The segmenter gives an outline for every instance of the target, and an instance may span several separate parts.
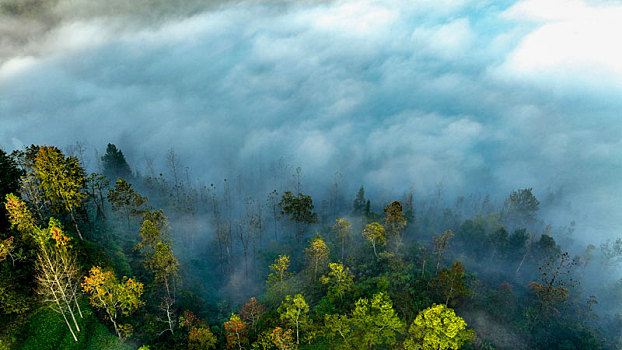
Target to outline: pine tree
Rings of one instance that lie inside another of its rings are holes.
[[[126,179],[132,179],[132,173],[130,168],[124,156],[122,151],[118,149],[115,145],[109,143],[107,146],[106,153],[101,157],[102,165],[102,171],[104,175],[113,181],[115,181],[119,178]]]

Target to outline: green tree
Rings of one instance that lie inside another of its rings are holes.
[[[188,339],[188,350],[206,350],[210,349],[215,348],[217,340],[216,336],[211,332],[210,328],[206,325],[202,327],[191,327],[189,332]]]
[[[102,165],[102,170],[104,175],[113,181],[118,178],[128,179],[132,179],[132,173],[130,168],[124,156],[122,151],[118,149],[115,145],[109,143],[107,146],[106,153],[101,157]]]
[[[86,175],[77,158],[71,156],[67,157],[57,148],[53,146],[44,146],[40,148],[35,161],[35,175],[40,180],[41,186],[46,196],[50,201],[52,205],[52,209],[59,213],[64,210],[69,214],[80,239],[84,239],[79,229],[75,215],[75,210],[82,207],[83,203],[87,196],[85,192],[85,187]]]
[[[504,227],[500,227],[489,235],[489,240],[492,250],[490,261],[494,261],[495,257],[498,252],[504,253],[507,250],[509,234]]]
[[[532,188],[525,189],[521,189],[512,192],[508,198],[504,201],[504,205],[501,214],[501,220],[506,224],[516,228],[523,228],[533,224],[537,219],[537,212],[539,209],[539,202],[532,193]]]
[[[141,241],[134,247],[141,251],[144,259],[143,262],[146,268],[154,274],[154,282],[164,290],[160,307],[166,316],[166,322],[168,326],[168,330],[173,334],[175,325],[174,305],[176,301],[176,295],[177,283],[179,279],[178,267],[179,263],[173,253],[168,237],[168,226],[166,222],[166,218],[161,210],[145,213],[143,222],[140,232]]]
[[[288,294],[278,310],[280,314],[280,318],[295,329],[296,335],[296,345],[300,344],[300,331],[310,326],[310,320],[308,316],[309,307],[302,294],[296,294],[293,298]]]
[[[353,209],[352,214],[356,216],[363,216],[365,213],[366,200],[365,197],[365,191],[363,186],[361,186],[357,193],[356,197],[353,202]]]
[[[53,309],[61,314],[75,341],[78,341],[75,332],[81,332],[76,319],[76,310],[81,318],[82,314],[78,301],[78,288],[80,276],[80,270],[76,260],[75,254],[71,251],[70,238],[64,234],[58,221],[52,218],[49,222],[48,227],[44,229],[35,224],[32,214],[23,201],[12,194],[7,194],[5,206],[9,214],[11,225],[23,234],[30,236],[37,246],[35,267],[36,271],[37,293],[43,297],[43,301]],[[73,326],[69,320],[73,320]]]
[[[388,241],[389,239],[392,243],[393,252],[398,253],[401,248],[403,244],[403,238],[402,236],[403,230],[407,223],[404,215],[402,206],[399,201],[393,201],[392,203],[388,204],[384,210],[385,214],[384,222],[384,226]]]
[[[0,149],[0,232],[4,232],[8,229],[9,225],[3,203],[6,196],[11,193],[17,193],[20,186],[20,178],[25,175],[25,172],[19,168],[15,160],[4,151],[5,150]]]
[[[397,334],[403,332],[404,326],[403,322],[400,320],[392,306],[391,300],[387,294],[381,292],[374,295],[371,300],[364,298],[358,300],[355,304],[355,308],[349,321],[351,330],[351,343],[358,349],[369,348],[373,348],[377,345],[384,344],[391,346],[395,344]]]
[[[270,265],[269,268],[271,272],[268,277],[268,286],[270,290],[277,290],[279,298],[282,297],[287,289],[287,283],[290,277],[291,277],[291,273],[289,272],[290,260],[288,255],[279,255],[274,264]]]
[[[149,269],[154,273],[154,282],[162,286],[165,292],[160,307],[165,314],[168,327],[168,329],[173,335],[175,323],[174,307],[176,300],[176,291],[179,278],[178,268],[179,264],[173,253],[169,244],[160,241],[155,246],[153,255],[148,262]]]
[[[344,218],[338,218],[334,224],[333,229],[336,233],[341,243],[341,261],[344,261],[345,255],[345,248],[346,244],[350,239],[352,234],[351,225],[349,221]]]
[[[85,276],[82,286],[83,290],[90,295],[90,302],[93,307],[100,308],[106,313],[107,317],[112,323],[119,339],[123,339],[123,331],[130,329],[130,327],[118,324],[120,315],[126,316],[132,313],[144,304],[140,298],[143,293],[143,284],[131,278],[124,277],[123,281],[119,283],[113,271],[105,271],[99,266],[92,267],[88,276]]]
[[[451,300],[452,302],[459,297],[471,295],[471,291],[466,286],[464,279],[465,270],[461,262],[458,261],[453,263],[450,269],[443,268],[436,279],[430,283],[432,287],[438,288],[441,292],[445,301],[445,305],[448,306]]]
[[[457,350],[466,342],[471,341],[475,336],[475,331],[466,329],[467,323],[460,317],[455,315],[454,310],[443,305],[434,305],[420,312],[409,328],[409,336],[404,343],[404,349],[409,350],[443,350],[448,349]]]
[[[325,264],[329,256],[330,250],[319,234],[317,237],[312,240],[309,247],[305,250],[307,257],[311,264],[313,268],[314,273],[313,278],[314,282],[317,278],[317,273],[320,265]]]
[[[126,220],[128,231],[130,228],[130,217],[139,215],[144,212],[139,209],[147,202],[147,198],[140,196],[125,179],[119,178],[116,182],[114,188],[109,189],[107,198],[111,205],[113,212],[117,212],[123,216]]]
[[[182,316],[179,317],[179,326],[182,327],[187,328],[188,332],[188,350],[207,350],[215,347],[217,339],[210,329],[207,323],[188,310],[185,310]]]
[[[143,221],[141,225],[140,232],[141,241],[133,248],[136,250],[141,250],[143,254],[147,259],[151,257],[158,242],[168,242],[168,238],[169,234],[168,229],[167,219],[162,210],[156,210],[154,211],[149,211],[144,213],[143,217]]]
[[[34,171],[35,161],[38,153],[41,146],[31,144],[30,146],[26,146],[23,150],[16,150],[12,151],[10,155],[12,159],[14,159],[18,166],[21,170],[27,173],[31,173]]]
[[[377,245],[386,245],[386,239],[385,230],[383,226],[376,222],[371,223],[366,225],[362,232],[363,237],[372,244],[373,250],[377,260],[378,256],[376,248]]]
[[[87,179],[87,187],[89,198],[92,202],[95,207],[96,214],[94,222],[98,222],[106,218],[104,207],[105,203],[105,191],[109,185],[109,180],[104,176],[100,174],[96,173],[91,173]]]
[[[436,273],[438,273],[443,254],[450,244],[449,240],[454,236],[451,230],[446,230],[442,236],[438,234],[434,236],[435,249],[435,253],[437,256]]]
[[[297,241],[301,241],[304,233],[305,225],[309,225],[317,222],[318,218],[317,214],[313,212],[314,207],[313,202],[310,196],[299,193],[296,197],[291,191],[285,191],[278,205],[281,209],[280,214],[292,221],[296,224]]]
[[[329,284],[328,291],[328,296],[332,298],[333,297],[339,297],[340,301],[343,301],[343,298],[348,291],[351,290],[354,284],[352,276],[349,269],[340,263],[330,263],[329,266],[330,271],[327,276],[323,276],[319,279],[324,285]]]

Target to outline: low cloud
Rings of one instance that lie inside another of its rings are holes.
[[[620,61],[613,36],[621,31],[611,19],[622,7],[611,3],[593,4],[579,1],[557,6],[551,0],[542,10],[529,0],[506,6],[494,1],[354,1],[282,3],[228,2],[200,5],[198,1],[156,2],[149,8],[119,4],[59,1],[35,17],[2,12],[1,31],[14,34],[0,43],[0,146],[10,149],[33,143],[63,145],[83,139],[101,152],[110,141],[122,148],[134,166],[143,168],[145,154],[161,165],[171,147],[204,183],[219,181],[233,169],[239,172],[284,158],[303,169],[307,186],[317,191],[332,182],[336,170],[343,175],[350,194],[363,184],[373,193],[397,196],[411,187],[422,196],[434,191],[439,182],[451,193],[488,192],[501,199],[515,188],[533,187],[539,199],[562,189],[563,204],[550,210],[551,217],[561,223],[577,220],[577,233],[603,239],[620,234],[622,201],[620,179],[622,152],[619,91],[622,81]],[[26,21],[38,23],[30,33],[18,27]]]

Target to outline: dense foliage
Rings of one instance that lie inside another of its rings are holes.
[[[0,349],[107,349],[461,349],[515,348],[520,349],[615,349],[621,346],[622,317],[609,309],[598,310],[598,303],[615,303],[622,300],[622,282],[609,280],[606,289],[595,289],[590,274],[601,269],[612,269],[622,261],[622,240],[603,242],[599,251],[594,244],[573,255],[566,250],[578,251],[566,235],[573,228],[553,228],[537,215],[542,204],[528,188],[512,192],[497,209],[487,197],[459,197],[452,206],[440,198],[415,200],[412,192],[397,200],[373,203],[362,186],[349,202],[336,186],[331,186],[327,202],[303,193],[302,171],[300,167],[273,186],[292,190],[263,192],[224,180],[222,189],[216,186],[194,186],[181,175],[181,165],[172,150],[168,157],[171,177],[133,174],[121,150],[109,143],[98,173],[87,174],[80,160],[55,147],[33,145],[9,154],[0,149],[0,192],[2,205],[0,223]],[[564,248],[557,243],[563,239],[569,242]]]

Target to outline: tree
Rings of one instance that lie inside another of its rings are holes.
[[[238,315],[232,314],[229,321],[224,323],[227,345],[227,349],[232,349],[237,348],[242,350],[244,345],[248,343],[248,340],[246,332],[246,324],[242,321]]]
[[[465,270],[461,262],[454,262],[449,270],[445,268],[441,270],[436,280],[432,281],[430,286],[439,288],[445,300],[445,305],[448,306],[450,301],[451,301],[462,296],[467,296],[471,294],[471,291],[466,287],[464,279]]]
[[[53,146],[44,146],[40,148],[35,161],[35,175],[40,180],[43,191],[52,204],[52,208],[57,214],[64,210],[69,214],[80,239],[84,239],[79,229],[75,215],[75,210],[82,207],[83,203],[87,196],[84,192],[85,188],[86,175],[77,158],[73,157],[65,157],[59,149]]]
[[[622,238],[618,238],[614,241],[608,240],[600,245],[601,255],[602,256],[601,263],[606,266],[615,266],[622,262]]]
[[[356,197],[353,202],[353,209],[352,214],[356,216],[363,216],[365,213],[366,200],[365,197],[365,191],[363,186],[361,186],[357,193]]]
[[[201,327],[191,327],[189,332],[188,339],[188,350],[207,350],[213,348],[215,348],[217,340],[216,336],[215,336],[207,326]]]
[[[504,223],[512,225],[517,228],[523,228],[535,223],[537,216],[537,212],[539,208],[539,202],[532,193],[532,188],[522,189],[513,192],[505,201],[501,214],[501,219]]]
[[[387,235],[387,238],[393,242],[393,251],[397,253],[401,249],[402,243],[402,232],[407,223],[403,213],[402,206],[399,201],[394,201],[385,207],[384,211],[385,213],[384,223],[384,227]]]
[[[39,228],[35,225],[35,221],[32,214],[28,209],[25,202],[13,194],[12,193],[5,196],[5,207],[9,215],[9,219],[11,226],[15,228],[19,231],[28,235],[35,237]]]
[[[350,327],[350,338],[354,348],[359,349],[367,348],[371,349],[380,344],[387,344],[391,346],[396,343],[396,334],[403,332],[404,325],[397,315],[392,306],[391,300],[386,293],[381,292],[374,295],[371,300],[364,298],[359,299],[355,304],[355,308],[349,321]]]
[[[105,176],[114,181],[119,178],[128,179],[132,179],[132,173],[130,168],[124,156],[122,151],[118,149],[115,145],[109,143],[106,149],[106,153],[101,157],[102,165],[102,171]]]
[[[80,271],[76,261],[75,254],[71,251],[70,238],[65,235],[58,221],[52,218],[49,222],[48,227],[43,229],[36,225],[32,215],[23,201],[12,194],[7,194],[5,205],[11,224],[22,233],[30,236],[35,242],[37,246],[37,258],[35,266],[36,271],[37,293],[43,296],[43,301],[56,311],[61,314],[75,341],[78,341],[75,332],[81,332],[75,316],[76,310],[81,318],[82,314],[78,301],[78,290]],[[69,322],[69,317],[73,321],[73,325]]]
[[[67,314],[71,318],[77,332],[81,331],[76,319],[74,309],[78,311],[80,318],[82,314],[78,301],[78,292],[77,288],[79,284],[80,274],[80,269],[76,261],[75,255],[70,252],[71,245],[69,245],[70,238],[63,234],[58,221],[51,219],[49,226],[47,230],[40,230],[37,234],[40,249],[37,255],[36,271],[37,293],[43,296],[45,302],[62,315],[73,336],[75,341],[77,341],[75,334],[67,319]]]
[[[115,183],[114,188],[109,189],[107,198],[111,205],[113,212],[117,212],[123,216],[126,220],[128,231],[130,228],[130,217],[139,215],[143,212],[139,208],[147,202],[147,198],[140,196],[125,179],[119,178]]]
[[[460,317],[455,315],[454,310],[443,305],[434,305],[420,312],[411,325],[409,329],[409,336],[404,343],[405,350],[439,350],[450,349],[457,350],[466,342],[471,341],[475,336],[475,331],[466,329],[467,323]]]
[[[104,202],[105,194],[104,196],[105,189],[107,189],[109,185],[109,180],[104,176],[100,174],[96,173],[91,173],[87,179],[87,186],[89,197],[95,206],[96,211],[96,215],[95,220],[97,222],[106,218],[104,209],[105,201]]]
[[[274,237],[276,242],[278,242],[278,225],[277,223],[279,211],[279,196],[277,191],[276,189],[269,193],[267,200],[267,203],[271,211],[273,219],[274,231]]]
[[[43,223],[45,218],[49,216],[47,212],[51,203],[46,199],[42,190],[40,181],[33,173],[29,173],[21,178],[19,191],[21,198],[28,202],[30,207],[37,216],[38,222]]]
[[[286,284],[291,275],[292,274],[288,271],[290,263],[289,255],[279,255],[274,264],[270,265],[269,268],[272,271],[269,275],[268,279],[268,283],[269,289],[278,289],[278,293],[279,297],[283,296],[286,289]]]
[[[493,261],[497,252],[501,252],[502,253],[506,251],[508,244],[509,233],[507,231],[504,227],[500,227],[489,235],[489,240],[492,250],[490,261]]]
[[[327,276],[322,276],[320,279],[323,284],[329,284],[328,293],[328,297],[333,297],[337,296],[343,302],[343,296],[352,288],[354,283],[353,278],[348,268],[340,263],[330,263],[329,266],[330,271]]]
[[[4,201],[7,194],[13,193],[17,193],[20,186],[20,178],[25,175],[25,172],[19,168],[13,157],[9,156],[4,150],[0,149],[0,201]],[[4,205],[0,202],[0,232],[7,230],[9,226]]]
[[[133,248],[136,250],[141,250],[147,261],[151,257],[158,242],[168,242],[168,238],[169,234],[168,230],[167,219],[162,210],[155,210],[153,211],[148,211],[143,214],[143,221],[141,225],[140,232],[141,241]]]
[[[21,170],[27,173],[31,173],[34,171],[35,161],[38,153],[41,146],[32,144],[29,146],[25,146],[23,150],[15,150],[11,152],[10,157],[15,160],[16,163]]]
[[[345,247],[346,243],[350,238],[352,233],[351,228],[351,223],[344,218],[337,218],[333,228],[341,242],[341,261],[344,261],[345,253]]]
[[[241,319],[250,325],[255,333],[257,332],[257,325],[259,321],[263,315],[267,310],[266,306],[258,302],[255,297],[251,297],[251,299],[240,308],[239,312]]]
[[[107,317],[113,324],[116,333],[119,339],[123,339],[123,331],[130,329],[127,326],[118,324],[120,315],[126,316],[131,314],[145,303],[140,299],[143,293],[143,284],[131,278],[124,277],[123,281],[119,283],[113,271],[106,271],[98,266],[92,267],[88,276],[85,276],[82,286],[84,292],[90,294],[90,302],[93,307],[100,308],[106,313]]]
[[[386,245],[386,239],[385,230],[383,226],[376,222],[371,223],[366,225],[362,232],[363,237],[372,244],[372,246],[377,260],[378,256],[376,248],[376,244],[382,245]]]
[[[296,348],[293,341],[293,332],[290,328],[284,331],[281,327],[276,327],[271,334],[271,338],[273,343],[277,348],[279,350],[292,350]]]
[[[296,294],[293,298],[288,294],[278,310],[280,314],[280,318],[295,329],[296,333],[296,344],[300,345],[300,332],[301,328],[308,327],[310,322],[308,315],[309,307],[302,294]]]
[[[574,286],[575,282],[570,276],[573,268],[577,263],[570,258],[569,253],[565,252],[549,259],[544,265],[539,267],[541,278],[540,282],[531,281],[528,285],[537,298],[538,308],[532,319],[532,327],[536,325],[541,319],[547,318],[553,315],[560,315],[559,307],[566,299],[569,296],[570,288]]]
[[[185,310],[182,316],[179,317],[179,326],[188,328],[188,350],[207,350],[215,347],[217,339],[210,329],[207,323],[188,310]]]
[[[144,213],[144,220],[140,232],[141,242],[136,245],[134,249],[140,249],[144,258],[143,262],[146,268],[154,274],[154,282],[163,288],[164,293],[160,307],[166,316],[167,330],[174,334],[175,319],[174,310],[174,306],[176,299],[176,289],[179,278],[178,268],[179,263],[173,253],[168,237],[168,226],[162,210]]]
[[[12,236],[2,241],[0,241],[0,262],[3,262],[7,257],[11,257],[11,254],[15,248],[13,243],[14,237]]]
[[[434,237],[435,247],[435,254],[437,255],[436,274],[438,272],[444,251],[450,246],[449,240],[454,236],[451,230],[446,230],[443,235],[436,234]]]
[[[313,277],[314,281],[317,279],[317,274],[319,266],[326,263],[330,252],[330,250],[326,244],[323,240],[319,234],[317,237],[312,240],[309,247],[305,249],[307,257],[312,264],[314,273]]]
[[[487,248],[486,243],[487,239],[486,230],[486,226],[484,220],[478,220],[477,218],[473,220],[465,220],[460,226],[456,232],[455,239],[461,249],[470,251],[473,256],[480,259],[484,257],[487,252]]]
[[[171,248],[169,244],[160,241],[156,244],[153,255],[148,262],[149,269],[154,273],[154,282],[164,287],[165,292],[160,307],[165,312],[167,319],[168,329],[173,335],[175,325],[174,306],[176,298],[176,286],[179,278],[178,269],[179,264],[177,260],[174,256]]]
[[[317,214],[313,212],[314,207],[313,202],[310,196],[299,193],[295,197],[292,192],[286,191],[283,195],[278,205],[281,209],[280,214],[292,221],[295,222],[296,226],[297,240],[301,240],[304,232],[304,228],[303,224],[309,225],[317,222],[318,218]]]

